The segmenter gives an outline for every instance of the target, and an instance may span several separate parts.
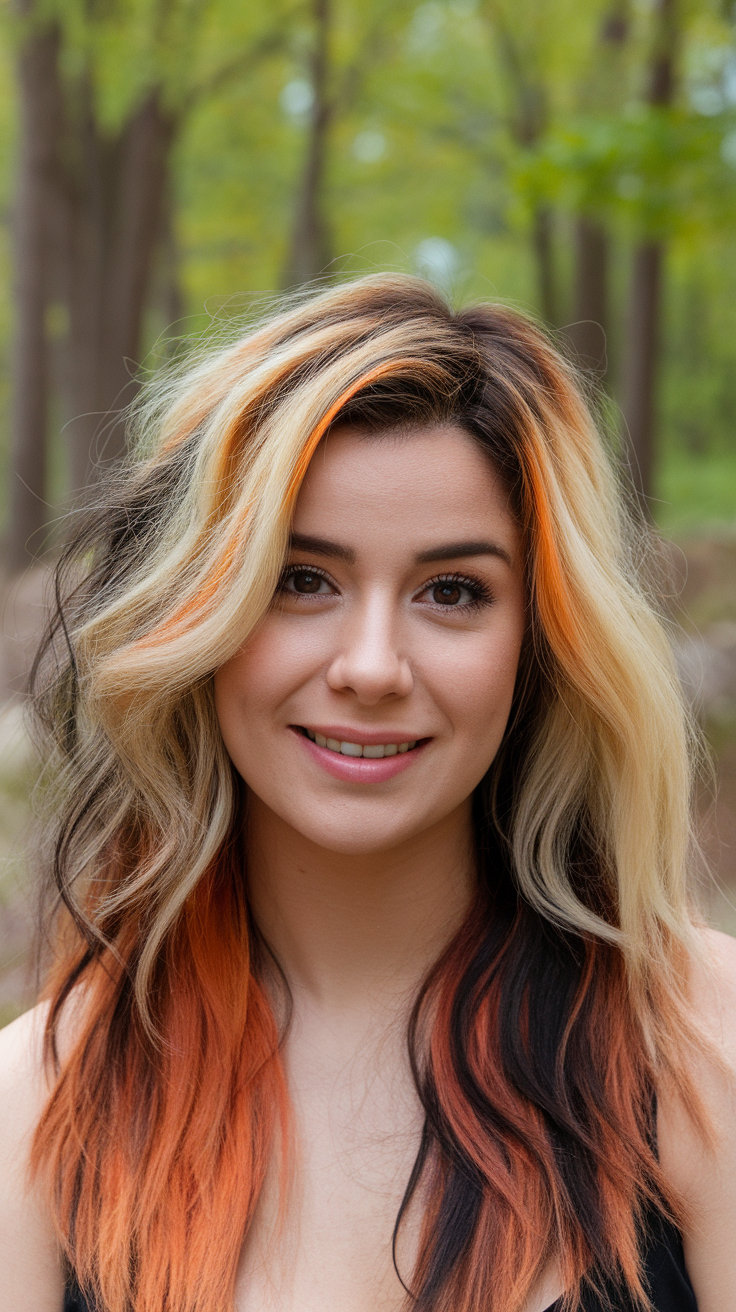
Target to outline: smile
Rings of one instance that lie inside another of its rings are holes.
[[[328,738],[321,734],[305,728],[301,731],[319,747],[326,748],[332,752],[354,758],[380,759],[406,753],[416,748],[418,740],[412,740],[399,743],[365,744]]]
[[[356,731],[353,736],[328,736],[316,730],[292,724],[290,728],[314,763],[335,779],[351,785],[370,785],[384,783],[403,773],[423,757],[425,751],[433,740],[429,737],[390,742],[362,743],[356,740],[360,734]],[[339,726],[330,726],[335,734],[339,733]],[[366,732],[366,736],[378,737],[378,733]]]

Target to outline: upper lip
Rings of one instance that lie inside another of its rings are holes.
[[[305,728],[314,733],[342,742],[349,742],[369,746],[420,741],[428,735],[418,734],[412,731],[400,731],[393,729],[375,729],[306,723],[294,727]]]

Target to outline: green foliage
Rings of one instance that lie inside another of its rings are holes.
[[[705,525],[733,530],[736,477],[736,451],[712,452],[697,455],[673,446],[662,462],[653,509],[657,524],[667,536],[677,537],[685,533],[698,531]]]
[[[615,0],[392,0],[332,0],[330,91],[333,112],[323,203],[331,225],[336,273],[395,267],[429,273],[461,299],[492,295],[537,310],[530,228],[534,207],[543,202],[556,212],[554,265],[562,291],[571,285],[571,216],[584,211],[602,220],[614,239],[612,301],[617,322],[623,324],[629,246],[643,232],[668,238],[669,287],[660,396],[662,484],[687,500],[699,485],[697,478],[666,473],[702,461],[728,462],[735,447],[736,342],[733,230],[736,205],[736,50],[733,13],[715,0],[683,0],[679,95],[669,110],[645,104],[645,71],[652,38],[650,5],[620,2],[629,26],[617,45],[601,41]],[[272,294],[279,287],[309,132],[308,83],[314,32],[308,0],[45,0],[41,16],[58,20],[64,32],[64,72],[70,80],[91,77],[99,119],[112,134],[149,90],[157,87],[179,124],[174,156],[175,237],[185,319],[176,331],[194,330],[209,317]],[[6,55],[0,57],[0,135],[12,159],[13,89]],[[168,302],[155,291],[148,320],[149,347],[172,318]],[[0,277],[10,280],[2,255],[8,232],[11,173],[0,173],[6,218],[0,237]],[[11,322],[0,314],[0,361],[5,379]],[[727,514],[724,504],[698,492],[700,514]],[[621,328],[609,343],[614,359],[620,351]]]
[[[519,156],[514,172],[516,189],[532,203],[540,199],[562,206],[571,212],[585,212],[616,223],[625,231],[665,239],[714,228],[729,230],[736,206],[736,161],[730,162],[727,143],[734,128],[733,116],[704,117],[682,109],[638,106],[621,116],[573,118],[556,126],[535,149]]]
[[[295,7],[283,3],[267,4],[252,0],[246,5],[233,0],[45,0],[42,11],[48,21],[57,21],[63,32],[63,68],[69,78],[91,77],[99,120],[110,132],[117,130],[130,112],[152,88],[160,88],[165,105],[175,114],[185,113],[195,102],[214,93],[225,82],[244,75],[260,48],[264,53],[281,45]]]

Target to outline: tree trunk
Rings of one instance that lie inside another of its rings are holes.
[[[564,330],[577,363],[584,369],[593,372],[601,379],[605,377],[607,370],[608,278],[608,236],[602,225],[589,217],[580,214],[575,220],[574,241],[573,322]]]
[[[170,153],[174,137],[174,121],[162,111],[158,90],[154,90],[129,119],[122,132],[116,152],[118,167],[110,216],[109,255],[104,281],[103,306],[103,336],[105,355],[103,382],[107,407],[126,406],[139,388],[136,375],[140,360],[143,319],[155,248],[160,235]],[[104,453],[106,460],[119,458],[125,447],[124,424],[118,421],[109,430]]]
[[[662,240],[643,239],[634,250],[629,299],[628,333],[624,356],[622,409],[630,450],[633,482],[646,510],[652,490],[656,439],[656,385],[659,361],[661,308],[664,256],[664,245]],[[676,0],[656,0],[653,17],[654,39],[650,62],[647,100],[650,105],[664,107],[671,103],[674,95],[675,51],[677,36]]]
[[[15,337],[13,354],[10,519],[7,562],[13,572],[27,565],[41,545],[41,532],[46,522],[46,437],[49,370],[45,323],[52,279],[54,191],[61,120],[61,100],[58,73],[59,31],[55,26],[30,33],[21,50],[18,65],[20,116],[17,187],[14,211],[15,296]]]
[[[82,78],[73,89],[75,114],[70,113],[70,138],[67,145],[65,246],[62,273],[69,324],[64,354],[63,397],[66,422],[64,428],[67,447],[67,468],[70,491],[75,494],[86,486],[93,439],[100,420],[101,398],[99,361],[102,339],[100,292],[104,259],[103,187],[101,161],[101,145],[97,132],[92,100],[92,88],[87,78]]]
[[[610,255],[610,237],[601,219],[591,213],[582,213],[575,219],[573,248],[574,254],[572,322],[565,331],[577,362],[586,370],[593,372],[602,382],[610,369],[608,286]],[[627,71],[624,60],[631,29],[630,0],[610,0],[601,18],[594,55],[580,83],[578,97],[581,110],[587,114],[619,113],[626,95]]]
[[[315,44],[311,65],[313,98],[305,162],[297,200],[295,216],[283,281],[287,288],[301,285],[317,277],[326,270],[332,259],[330,228],[325,215],[323,195],[329,132],[333,115],[333,105],[329,92],[329,42],[331,18],[330,0],[313,0],[313,13],[315,25]]]
[[[520,40],[512,16],[505,5],[490,3],[482,7],[498,48],[499,62],[510,92],[507,122],[513,139],[525,152],[535,147],[547,127],[549,116],[549,89],[543,65],[535,66]],[[559,323],[558,314],[553,212],[550,205],[541,200],[536,203],[532,216],[531,241],[536,274],[538,307],[543,318],[550,326]]]
[[[554,260],[553,227],[552,213],[548,206],[538,205],[534,212],[533,243],[537,272],[539,306],[543,317],[549,325],[555,325],[558,321],[558,314]]]
[[[66,394],[68,458],[71,492],[80,492],[105,465],[119,457],[124,449],[124,421],[120,411],[135,397],[145,303],[155,246],[160,233],[162,207],[176,123],[162,111],[156,90],[137,106],[114,138],[104,136],[97,125],[89,82],[79,83],[76,152],[72,154],[67,191],[66,295],[69,311]]]

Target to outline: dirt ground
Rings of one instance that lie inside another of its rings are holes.
[[[714,765],[714,786],[703,783],[698,800],[702,845],[711,874],[702,880],[701,899],[712,923],[736,936],[736,532],[695,536],[668,546],[667,565],[671,614],[676,621],[675,651],[683,683],[706,733]],[[30,836],[30,801],[35,775],[34,757],[23,725],[22,689],[43,620],[46,575],[40,569],[31,571],[12,586],[0,587],[0,849],[0,1026],[27,1006],[34,996],[30,967],[34,914],[26,854]]]

